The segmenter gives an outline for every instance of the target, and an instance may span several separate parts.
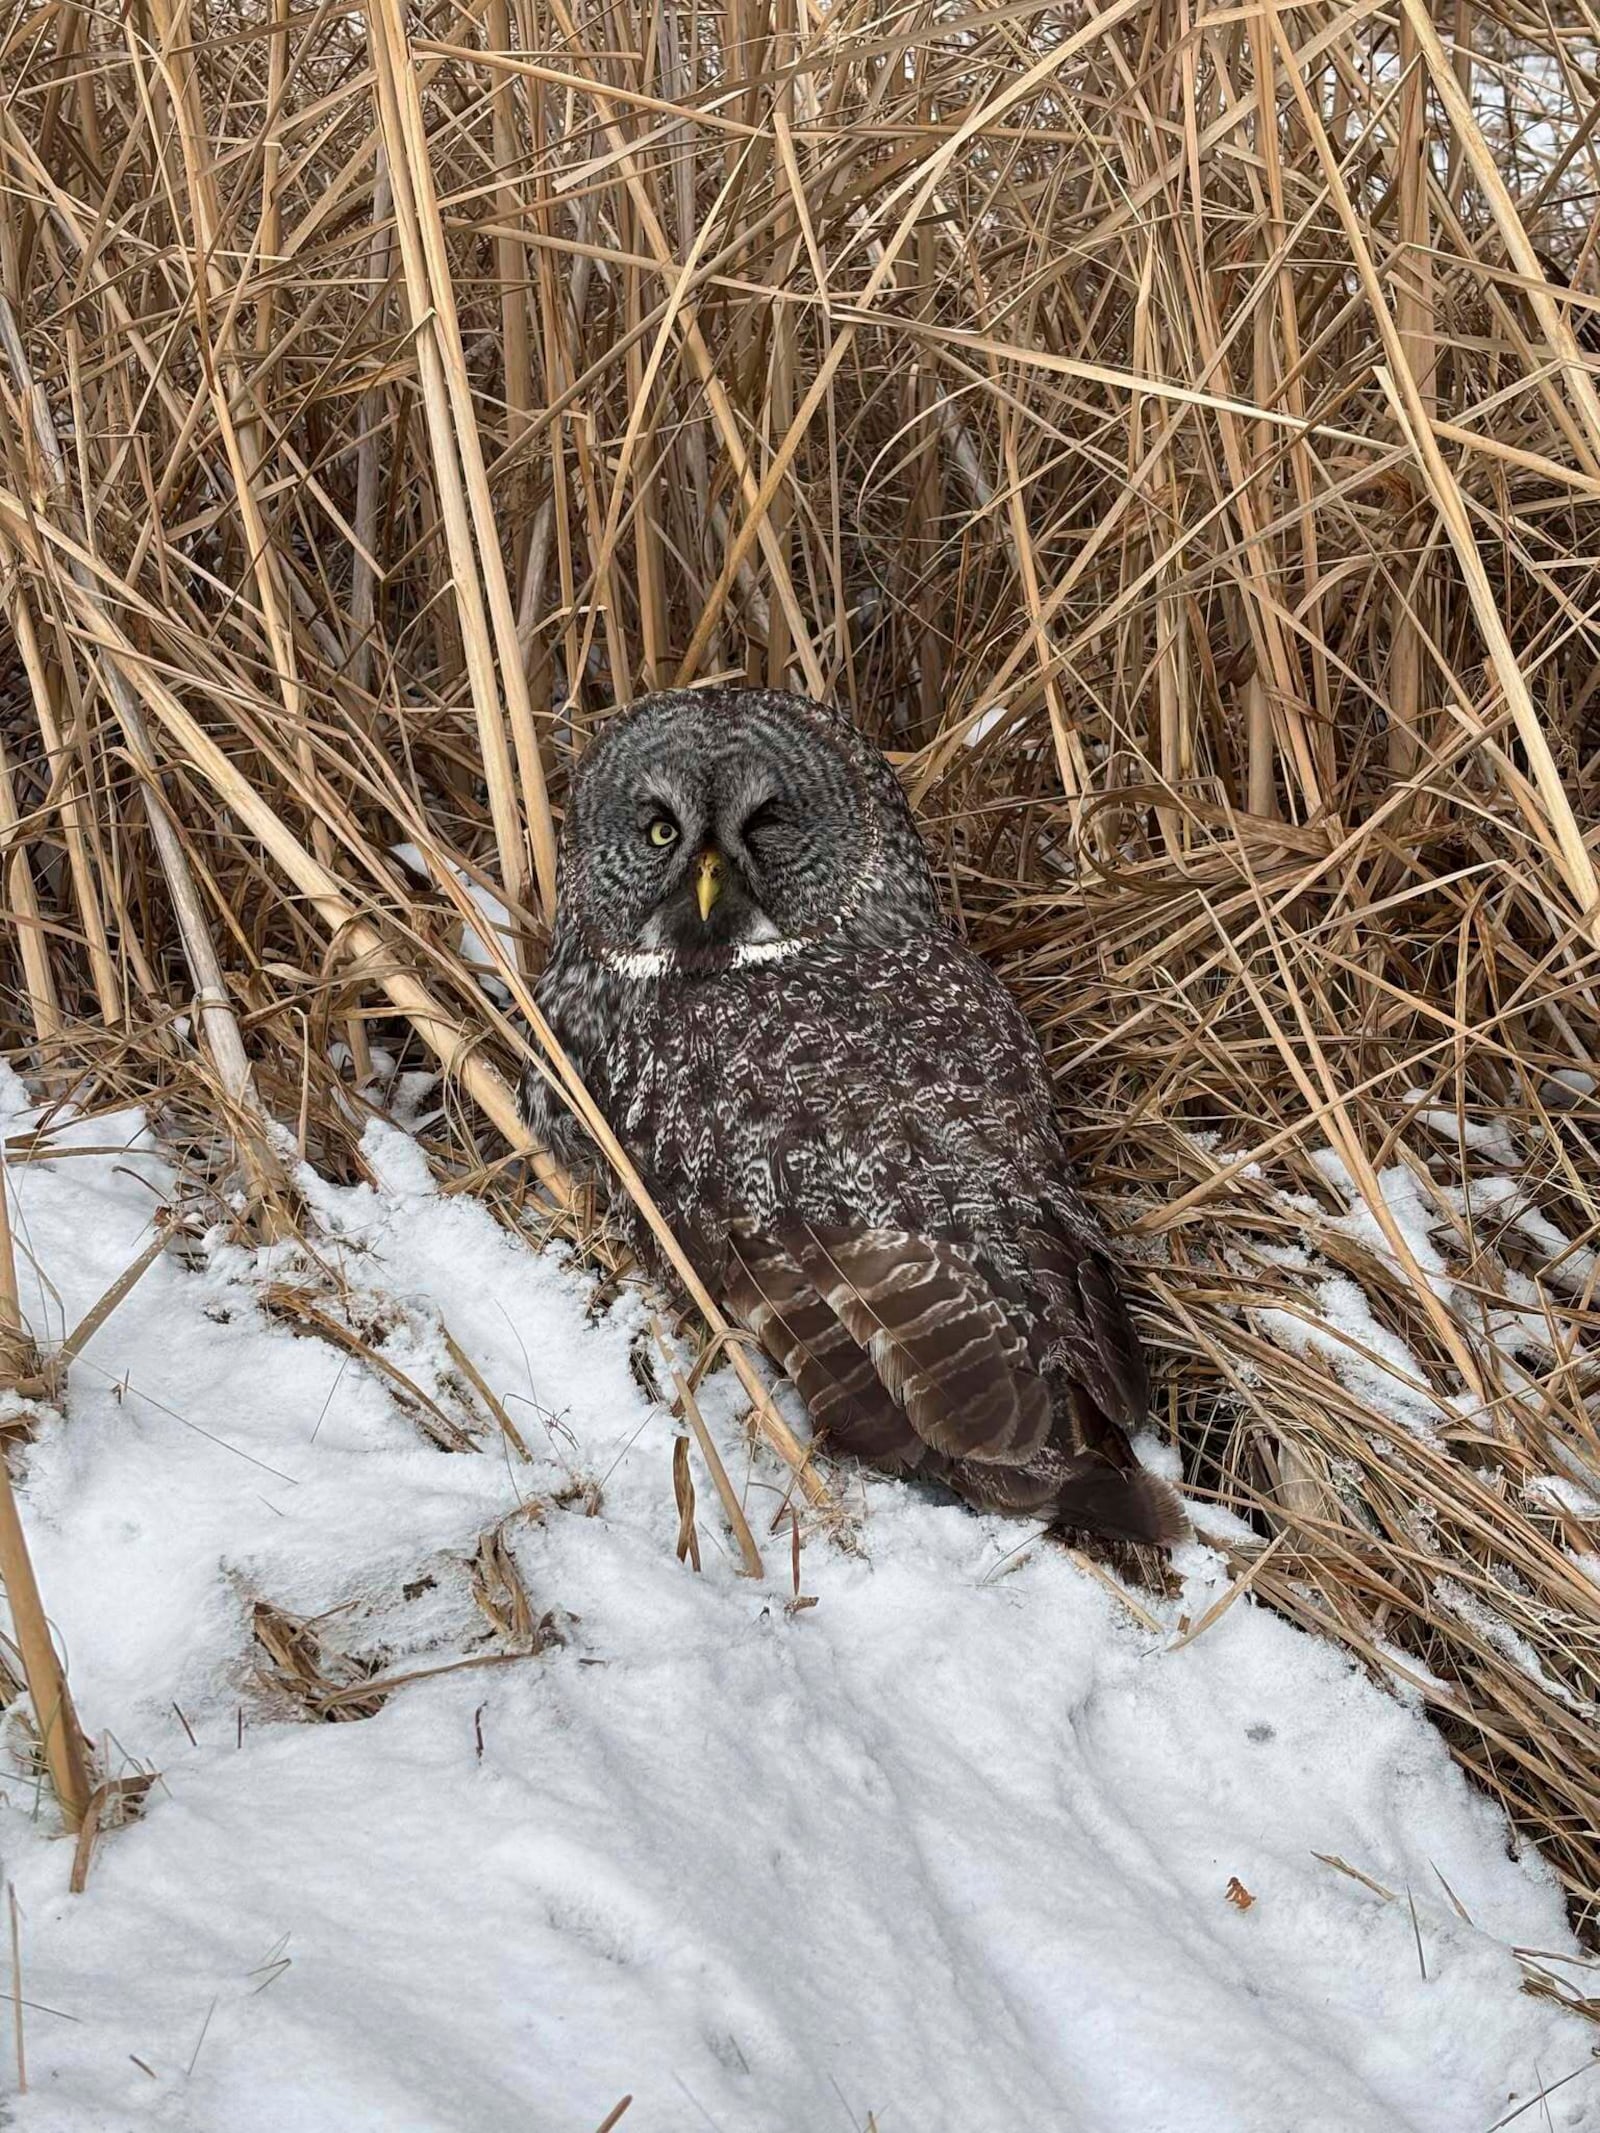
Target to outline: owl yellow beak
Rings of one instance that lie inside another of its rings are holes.
[[[726,861],[718,851],[708,849],[700,854],[696,864],[695,890],[698,907],[702,923],[708,921],[712,908],[722,891],[726,872]]]

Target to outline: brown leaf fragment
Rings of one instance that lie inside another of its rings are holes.
[[[673,1486],[680,1521],[676,1547],[678,1561],[689,1559],[697,1573],[701,1569],[700,1553],[695,1518],[696,1497],[690,1468],[688,1438],[679,1437],[674,1440],[673,1461]]]
[[[91,1794],[77,1836],[69,1883],[71,1893],[83,1893],[96,1845],[103,1831],[136,1819],[142,1811],[155,1780],[154,1773],[138,1773],[102,1783]]]

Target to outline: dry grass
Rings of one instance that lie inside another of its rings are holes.
[[[261,1231],[296,1225],[274,1118],[317,1165],[352,1175],[373,1055],[448,1070],[429,1144],[443,1180],[531,1226],[581,1218],[507,1158],[522,1037],[460,958],[467,879],[507,892],[514,997],[538,959],[556,811],[575,747],[612,706],[658,683],[742,674],[838,695],[902,759],[962,923],[1016,986],[1044,1033],[1094,1186],[1133,1249],[1169,1427],[1192,1478],[1277,1542],[1252,1590],[1417,1686],[1463,1763],[1543,1846],[1591,1928],[1600,1902],[1594,1783],[1600,1656],[1596,1315],[1596,1047],[1600,405],[1591,353],[1598,27],[1581,6],[1265,7],[735,1],[490,0],[416,10],[22,0],[0,36],[0,573],[10,625],[0,710],[7,1046],[61,1096],[150,1102],[200,1187],[243,1175]],[[422,891],[389,850],[406,840],[425,856]]]

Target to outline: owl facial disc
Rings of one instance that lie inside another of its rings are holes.
[[[925,855],[891,768],[839,712],[772,692],[718,689],[650,697],[610,719],[579,760],[564,821],[557,931],[584,955],[625,979],[698,978],[794,958],[842,935],[860,943],[904,938],[937,917],[937,900]]]
[[[880,813],[847,725],[823,707],[752,693],[653,698],[616,718],[581,759],[564,834],[564,922],[574,921],[589,953],[623,977],[702,976],[791,957],[848,923],[881,873]]]

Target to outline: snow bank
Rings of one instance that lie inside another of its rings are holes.
[[[311,1278],[283,1256],[214,1251],[200,1272],[159,1260],[73,1368],[70,1419],[49,1424],[28,1457],[24,1512],[86,1724],[114,1744],[113,1768],[161,1771],[145,1819],[103,1840],[86,1895],[67,1895],[70,1856],[24,1778],[5,1779],[0,1844],[20,1901],[29,2091],[10,2121],[27,2133],[358,2133],[589,2133],[630,2093],[622,2133],[822,2133],[873,2124],[884,2133],[1481,2133],[1590,2060],[1591,2031],[1521,1989],[1512,1943],[1572,1953],[1555,1885],[1454,1770],[1434,1733],[1338,1654],[1243,1600],[1183,1649],[1166,1649],[1226,1586],[1219,1559],[1196,1545],[1157,1635],[1028,1531],[872,1481],[858,1555],[813,1539],[801,1560],[810,1609],[789,1610],[788,1542],[765,1542],[771,1585],[740,1580],[702,1478],[700,1576],[676,1561],[670,1424],[630,1371],[631,1304],[592,1324],[583,1282],[507,1236],[471,1202],[435,1196],[413,1143],[384,1127],[367,1139],[378,1189],[316,1189],[322,1263],[416,1386],[482,1430],[477,1451],[439,1450],[369,1367],[265,1312],[263,1283]],[[31,1321],[56,1339],[134,1258],[173,1182],[132,1117],[66,1130],[57,1145],[127,1146],[11,1170]],[[473,1602],[468,1565],[483,1531],[537,1499],[504,1533],[533,1604],[561,1639],[538,1655],[412,1682],[362,1722],[296,1723],[261,1687],[251,1610],[265,1600],[386,1674],[504,1652]],[[707,1410],[764,1537],[782,1477],[749,1459],[715,1386]],[[1529,2109],[1528,2126],[1600,2128],[1600,2082],[1584,2072]],[[444,1348],[444,1327],[515,1419],[534,1461],[513,1459]]]

